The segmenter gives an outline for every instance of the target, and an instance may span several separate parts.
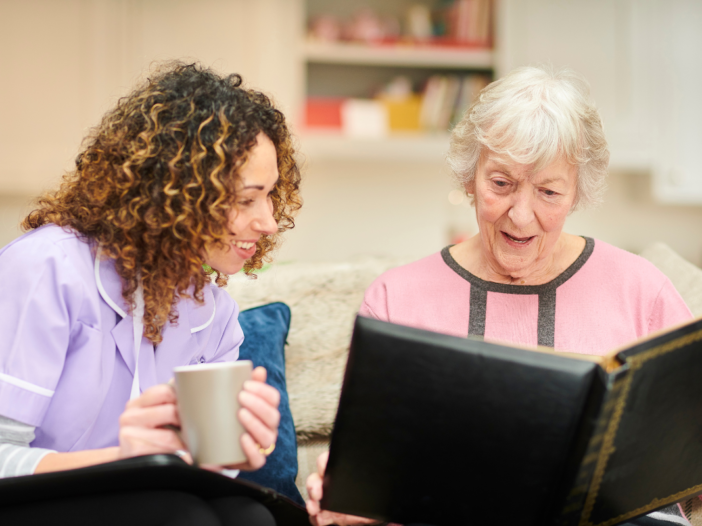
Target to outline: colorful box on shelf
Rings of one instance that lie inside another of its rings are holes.
[[[307,128],[323,130],[325,129],[340,131],[342,127],[341,116],[341,107],[344,102],[345,98],[308,98],[305,105],[305,124]]]
[[[306,105],[306,129],[318,131],[340,132],[346,137],[384,137],[393,132],[420,131],[420,115],[422,104],[422,98],[418,95],[413,95],[405,98],[358,99],[354,98],[343,99],[333,98],[308,98]]]

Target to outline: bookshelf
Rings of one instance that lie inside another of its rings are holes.
[[[493,70],[493,53],[491,49],[411,45],[396,44],[390,45],[373,45],[350,43],[337,43],[313,42],[307,41],[304,46],[304,58],[307,63],[326,64],[348,64],[374,66],[406,67],[431,69],[482,70]]]
[[[340,109],[341,118],[311,122],[311,102],[334,100],[342,104],[346,100],[381,101],[384,95],[378,95],[400,77],[411,87],[415,101],[415,115],[418,103],[424,105],[424,90],[433,77],[449,78],[455,84],[460,81],[461,88],[453,87],[452,96],[455,100],[444,104],[458,108],[462,91],[470,91],[465,80],[469,75],[489,80],[494,76],[494,52],[485,43],[461,42],[444,38],[416,39],[401,35],[388,39],[363,42],[343,37],[337,40],[315,38],[310,28],[315,17],[331,16],[345,24],[365,7],[363,2],[352,0],[322,2],[318,0],[304,0],[305,22],[300,49],[302,68],[300,136],[302,151],[312,160],[411,160],[442,163],[448,148],[450,120],[455,121],[456,109],[451,119],[444,118],[428,125],[423,105],[417,129],[396,127],[397,120],[387,114],[388,128],[364,136],[351,133],[342,120],[349,114]],[[377,17],[385,20],[392,17],[401,20],[407,11],[418,4],[417,0],[393,0],[377,6]],[[438,1],[427,0],[422,3],[430,10],[447,3]],[[488,0],[476,0],[476,4],[489,5]]]

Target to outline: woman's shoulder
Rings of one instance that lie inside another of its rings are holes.
[[[387,270],[375,279],[368,288],[365,295],[366,301],[374,297],[392,295],[405,301],[437,295],[441,295],[454,290],[458,287],[469,284],[447,265],[442,252],[437,252],[416,261]]]
[[[412,286],[416,287],[421,285],[421,283],[433,282],[439,279],[444,279],[447,271],[451,272],[443,259],[441,251],[412,262],[389,269],[381,274],[376,278],[371,286],[400,287]]]
[[[78,267],[82,272],[83,266],[92,264],[92,257],[90,245],[75,232],[52,224],[48,224],[28,232],[14,240],[0,250],[0,260],[6,265],[15,265],[26,269],[53,263],[57,265],[67,265],[71,267]]]
[[[661,284],[669,279],[657,267],[643,257],[600,240],[595,239],[593,252],[586,265],[589,268],[596,271],[600,274],[608,276],[608,281],[617,280],[644,282]]]

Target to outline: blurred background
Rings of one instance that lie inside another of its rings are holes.
[[[602,208],[571,214],[566,231],[592,236],[634,252],[660,240],[697,265],[702,265],[702,107],[702,0],[23,0],[0,0],[0,247],[21,234],[18,225],[36,195],[55,186],[72,163],[89,128],[158,61],[173,59],[196,60],[221,72],[241,72],[247,85],[271,94],[293,125],[304,164],[303,209],[277,256],[280,261],[337,261],[365,255],[421,257],[477,232],[474,214],[461,191],[453,186],[444,163],[449,129],[482,86],[518,66],[545,62],[573,68],[588,78],[603,118],[612,153],[609,186]]]

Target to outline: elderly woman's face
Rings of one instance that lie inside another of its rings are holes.
[[[567,216],[576,198],[577,168],[563,159],[557,161],[537,172],[533,172],[531,166],[503,160],[490,151],[485,151],[481,157],[473,183],[467,186],[468,193],[474,194],[477,218],[479,224],[482,247],[489,266],[499,273],[514,279],[527,277],[533,273],[543,271],[553,254]]]

